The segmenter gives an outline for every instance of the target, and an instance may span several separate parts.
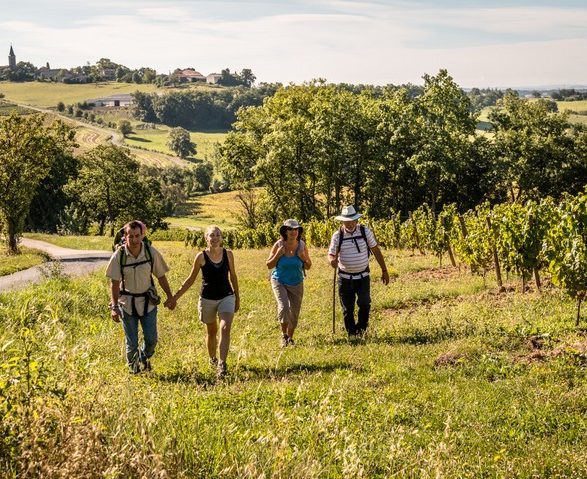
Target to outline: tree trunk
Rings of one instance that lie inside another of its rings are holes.
[[[522,294],[525,294],[526,290],[526,277],[524,273],[522,273]]]
[[[503,290],[503,284],[500,267],[499,260],[495,246],[492,243],[491,247],[494,261],[494,266],[496,275],[497,283],[500,289]],[[489,234],[492,235],[491,226],[491,221],[488,215],[486,220],[489,230]]]
[[[425,253],[421,247],[418,233],[416,224],[413,220],[412,212],[410,211],[409,210],[408,215],[410,220],[412,221],[414,234],[414,240],[416,244],[416,246],[421,254],[424,255]]]
[[[577,302],[577,313],[576,322],[576,326],[579,326],[581,311],[581,306],[582,298],[579,298]]]
[[[534,273],[537,290],[541,291],[541,281],[539,273],[539,271],[536,267],[534,270]]]
[[[103,236],[104,235],[105,223],[106,222],[105,218],[101,218],[99,222],[99,230],[98,232],[99,236]]]
[[[452,249],[450,242],[447,242],[447,249],[450,260],[453,267],[455,267],[457,266]]]
[[[463,238],[466,238],[468,235],[468,231],[466,225],[466,223],[464,218],[460,213],[458,216],[461,227]]]
[[[19,253],[17,245],[17,236],[16,225],[14,221],[8,218],[7,223],[7,234],[8,238],[7,240],[8,254],[17,254]]]

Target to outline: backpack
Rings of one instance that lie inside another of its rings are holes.
[[[356,247],[358,252],[360,252],[360,249],[357,240],[358,237],[355,236],[344,238],[344,227],[341,226],[339,230],[339,239],[337,249],[337,254],[341,253],[340,252],[343,241],[351,240],[354,241]],[[363,225],[359,225],[361,237],[365,242],[367,247],[367,253],[369,257],[372,253],[367,241],[365,226]]]
[[[124,243],[116,249],[121,249],[120,254],[119,262],[121,273],[121,283],[120,296],[124,295],[133,297],[131,303],[133,316],[139,317],[143,317],[147,314],[149,303],[156,305],[160,304],[161,299],[157,293],[153,279],[153,255],[151,249],[151,243],[149,240],[143,239],[143,244],[146,260],[130,264],[127,264],[127,255],[124,247]],[[133,267],[133,268],[146,263],[150,263],[150,279],[151,285],[148,290],[142,293],[132,293],[126,290],[124,282],[124,269],[128,267]],[[141,297],[145,298],[143,315],[139,315],[136,307],[135,300],[137,297]]]

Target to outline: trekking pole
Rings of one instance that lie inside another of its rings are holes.
[[[337,271],[338,267],[335,267],[334,270],[333,280],[332,305],[332,333],[334,336],[335,332],[335,314],[336,308],[335,310],[336,304],[335,305],[336,291],[336,283]]]

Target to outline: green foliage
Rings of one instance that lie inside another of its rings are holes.
[[[455,249],[457,256],[470,268],[473,273],[480,274],[485,277],[488,271],[492,268],[493,262],[493,250],[495,243],[493,232],[489,230],[487,219],[490,214],[490,208],[488,203],[483,203],[461,216],[460,222],[462,227],[454,229]]]
[[[383,251],[392,256],[396,277],[388,287],[372,281],[372,313],[368,339],[351,345],[339,326],[334,336],[330,332],[332,271],[319,248],[310,250],[314,264],[307,277],[295,349],[279,349],[279,327],[275,321],[275,301],[267,277],[267,249],[235,251],[242,303],[232,327],[228,378],[218,383],[208,365],[204,326],[197,324],[198,283],[186,294],[174,312],[160,309],[159,342],[151,373],[129,377],[124,368],[122,329],[109,320],[107,286],[102,272],[78,280],[55,280],[0,298],[0,384],[14,413],[0,420],[1,470],[14,477],[246,477],[361,478],[415,475],[430,477],[586,477],[587,469],[584,459],[587,442],[585,337],[565,322],[571,304],[555,291],[523,296],[490,294],[495,285],[462,272],[438,278],[435,256],[412,256],[400,251]],[[157,244],[172,268],[169,275],[172,286],[180,284],[189,273],[195,252],[177,245]],[[32,333],[29,360],[20,334],[25,325]],[[24,323],[19,319],[23,303],[31,320]],[[27,370],[32,371],[31,389],[25,387]],[[18,357],[19,367],[8,367],[14,357]]]
[[[61,122],[57,122],[47,128],[44,124],[44,118],[38,115],[18,116],[13,114],[0,122],[0,221],[3,225],[9,251],[15,253],[17,249],[16,237],[21,233],[33,199],[41,183],[50,172],[54,162],[69,154],[74,144],[74,132]]]
[[[114,236],[114,229],[128,221],[138,218],[142,220],[153,230],[163,226],[162,219],[164,215],[164,202],[159,181],[154,178],[142,178],[139,174],[139,163],[132,157],[127,149],[111,145],[100,145],[80,158],[81,166],[78,177],[67,184],[67,190],[74,199],[74,204],[85,212],[85,218],[88,223],[94,221],[99,224],[99,234],[103,236],[106,224],[110,225],[110,235]]]
[[[169,135],[167,146],[181,158],[183,159],[196,154],[196,145],[191,140],[189,132],[183,128],[179,127],[171,129]]]
[[[547,232],[551,226],[550,221],[552,216],[551,212],[553,208],[552,201],[544,201],[541,203],[529,202],[524,206],[517,203],[499,205],[494,208],[492,214],[492,226],[496,232],[497,242],[496,246],[503,265],[506,271],[516,271],[525,281],[530,278],[533,271],[541,269],[544,264],[544,259],[542,253],[542,246]]]
[[[572,130],[566,113],[553,113],[546,100],[526,101],[513,94],[508,94],[498,103],[498,108],[492,111],[490,117],[495,129],[495,147],[499,160],[498,166],[502,171],[502,181],[512,201],[519,200],[538,199],[547,195],[558,197],[564,192],[578,193],[587,182],[587,166],[578,146],[578,135]]]
[[[587,294],[587,191],[575,197],[567,197],[553,214],[554,221],[552,226],[548,231],[545,244],[544,253],[548,261],[553,281],[571,297],[581,302]]]
[[[27,216],[25,225],[27,231],[38,231],[56,233],[58,229],[63,223],[64,217],[75,208],[71,204],[72,198],[66,194],[65,185],[77,176],[80,166],[78,159],[72,155],[65,152],[55,157],[47,175],[40,183],[32,200],[30,210]],[[77,232],[82,233],[86,231],[82,229]]]
[[[130,134],[133,132],[132,126],[130,122],[127,120],[121,120],[118,126],[118,130],[125,138]]]

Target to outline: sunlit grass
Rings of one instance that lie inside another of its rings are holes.
[[[48,260],[48,256],[44,253],[37,250],[24,247],[20,247],[20,254],[14,255],[9,255],[3,249],[0,253],[0,276],[4,276],[10,274],[36,266],[43,263]]]
[[[65,248],[84,250],[110,250],[112,245],[113,239],[107,236],[64,236],[41,233],[26,233],[23,235],[27,238],[49,242],[50,243]]]
[[[191,198],[177,210],[177,216],[165,218],[171,226],[180,227],[190,227],[204,229],[211,224],[217,224],[224,228],[236,228],[238,225],[238,215],[242,214],[242,207],[236,197],[239,192],[228,192],[202,195]]]
[[[135,128],[133,132],[125,139],[125,143],[130,146],[145,148],[161,152],[170,155],[176,155],[167,146],[168,139],[171,128],[164,125],[156,125],[156,128],[142,129]],[[226,132],[195,132],[190,132],[191,139],[196,145],[197,154],[194,156],[199,159],[208,159],[212,153],[215,143],[222,143],[226,136]]]
[[[98,84],[84,84],[76,85],[57,82],[23,82],[19,83],[13,82],[0,82],[0,92],[4,93],[7,100],[34,106],[45,107],[55,107],[60,101],[66,104],[73,104],[95,98],[108,96],[116,94],[131,93],[138,91],[150,93],[157,91],[156,85],[147,84],[143,85],[112,82],[102,82]]]
[[[380,269],[373,264],[372,315],[368,339],[353,345],[346,340],[337,304],[337,332],[332,336],[332,269],[326,264],[325,249],[310,249],[315,264],[308,274],[296,347],[282,350],[265,260],[269,249],[234,251],[243,307],[234,320],[227,380],[217,383],[207,363],[203,326],[197,320],[198,281],[172,313],[162,309],[159,318],[160,339],[152,373],[130,378],[122,360],[123,337],[120,325],[108,320],[108,288],[102,270],[86,279],[57,280],[11,295],[0,295],[0,338],[4,343],[17,335],[22,304],[37,321],[33,328],[42,338],[35,353],[67,390],[57,413],[37,401],[41,419],[54,417],[59,427],[42,429],[32,420],[23,439],[35,437],[36,453],[27,460],[64,471],[90,466],[95,471],[124,471],[127,478],[154,473],[174,477],[586,477],[587,387],[584,364],[584,334],[573,327],[573,303],[551,289],[541,294],[498,293],[491,277],[486,283],[462,269],[438,268],[436,258],[385,250],[396,280],[387,288],[377,281]],[[174,290],[189,273],[196,251],[175,243],[156,243],[172,268],[168,275]],[[90,444],[82,462],[75,459],[79,444]],[[48,386],[40,386],[37,393],[49,398]],[[7,398],[18,383],[8,382]],[[56,448],[49,439],[59,437]]]

